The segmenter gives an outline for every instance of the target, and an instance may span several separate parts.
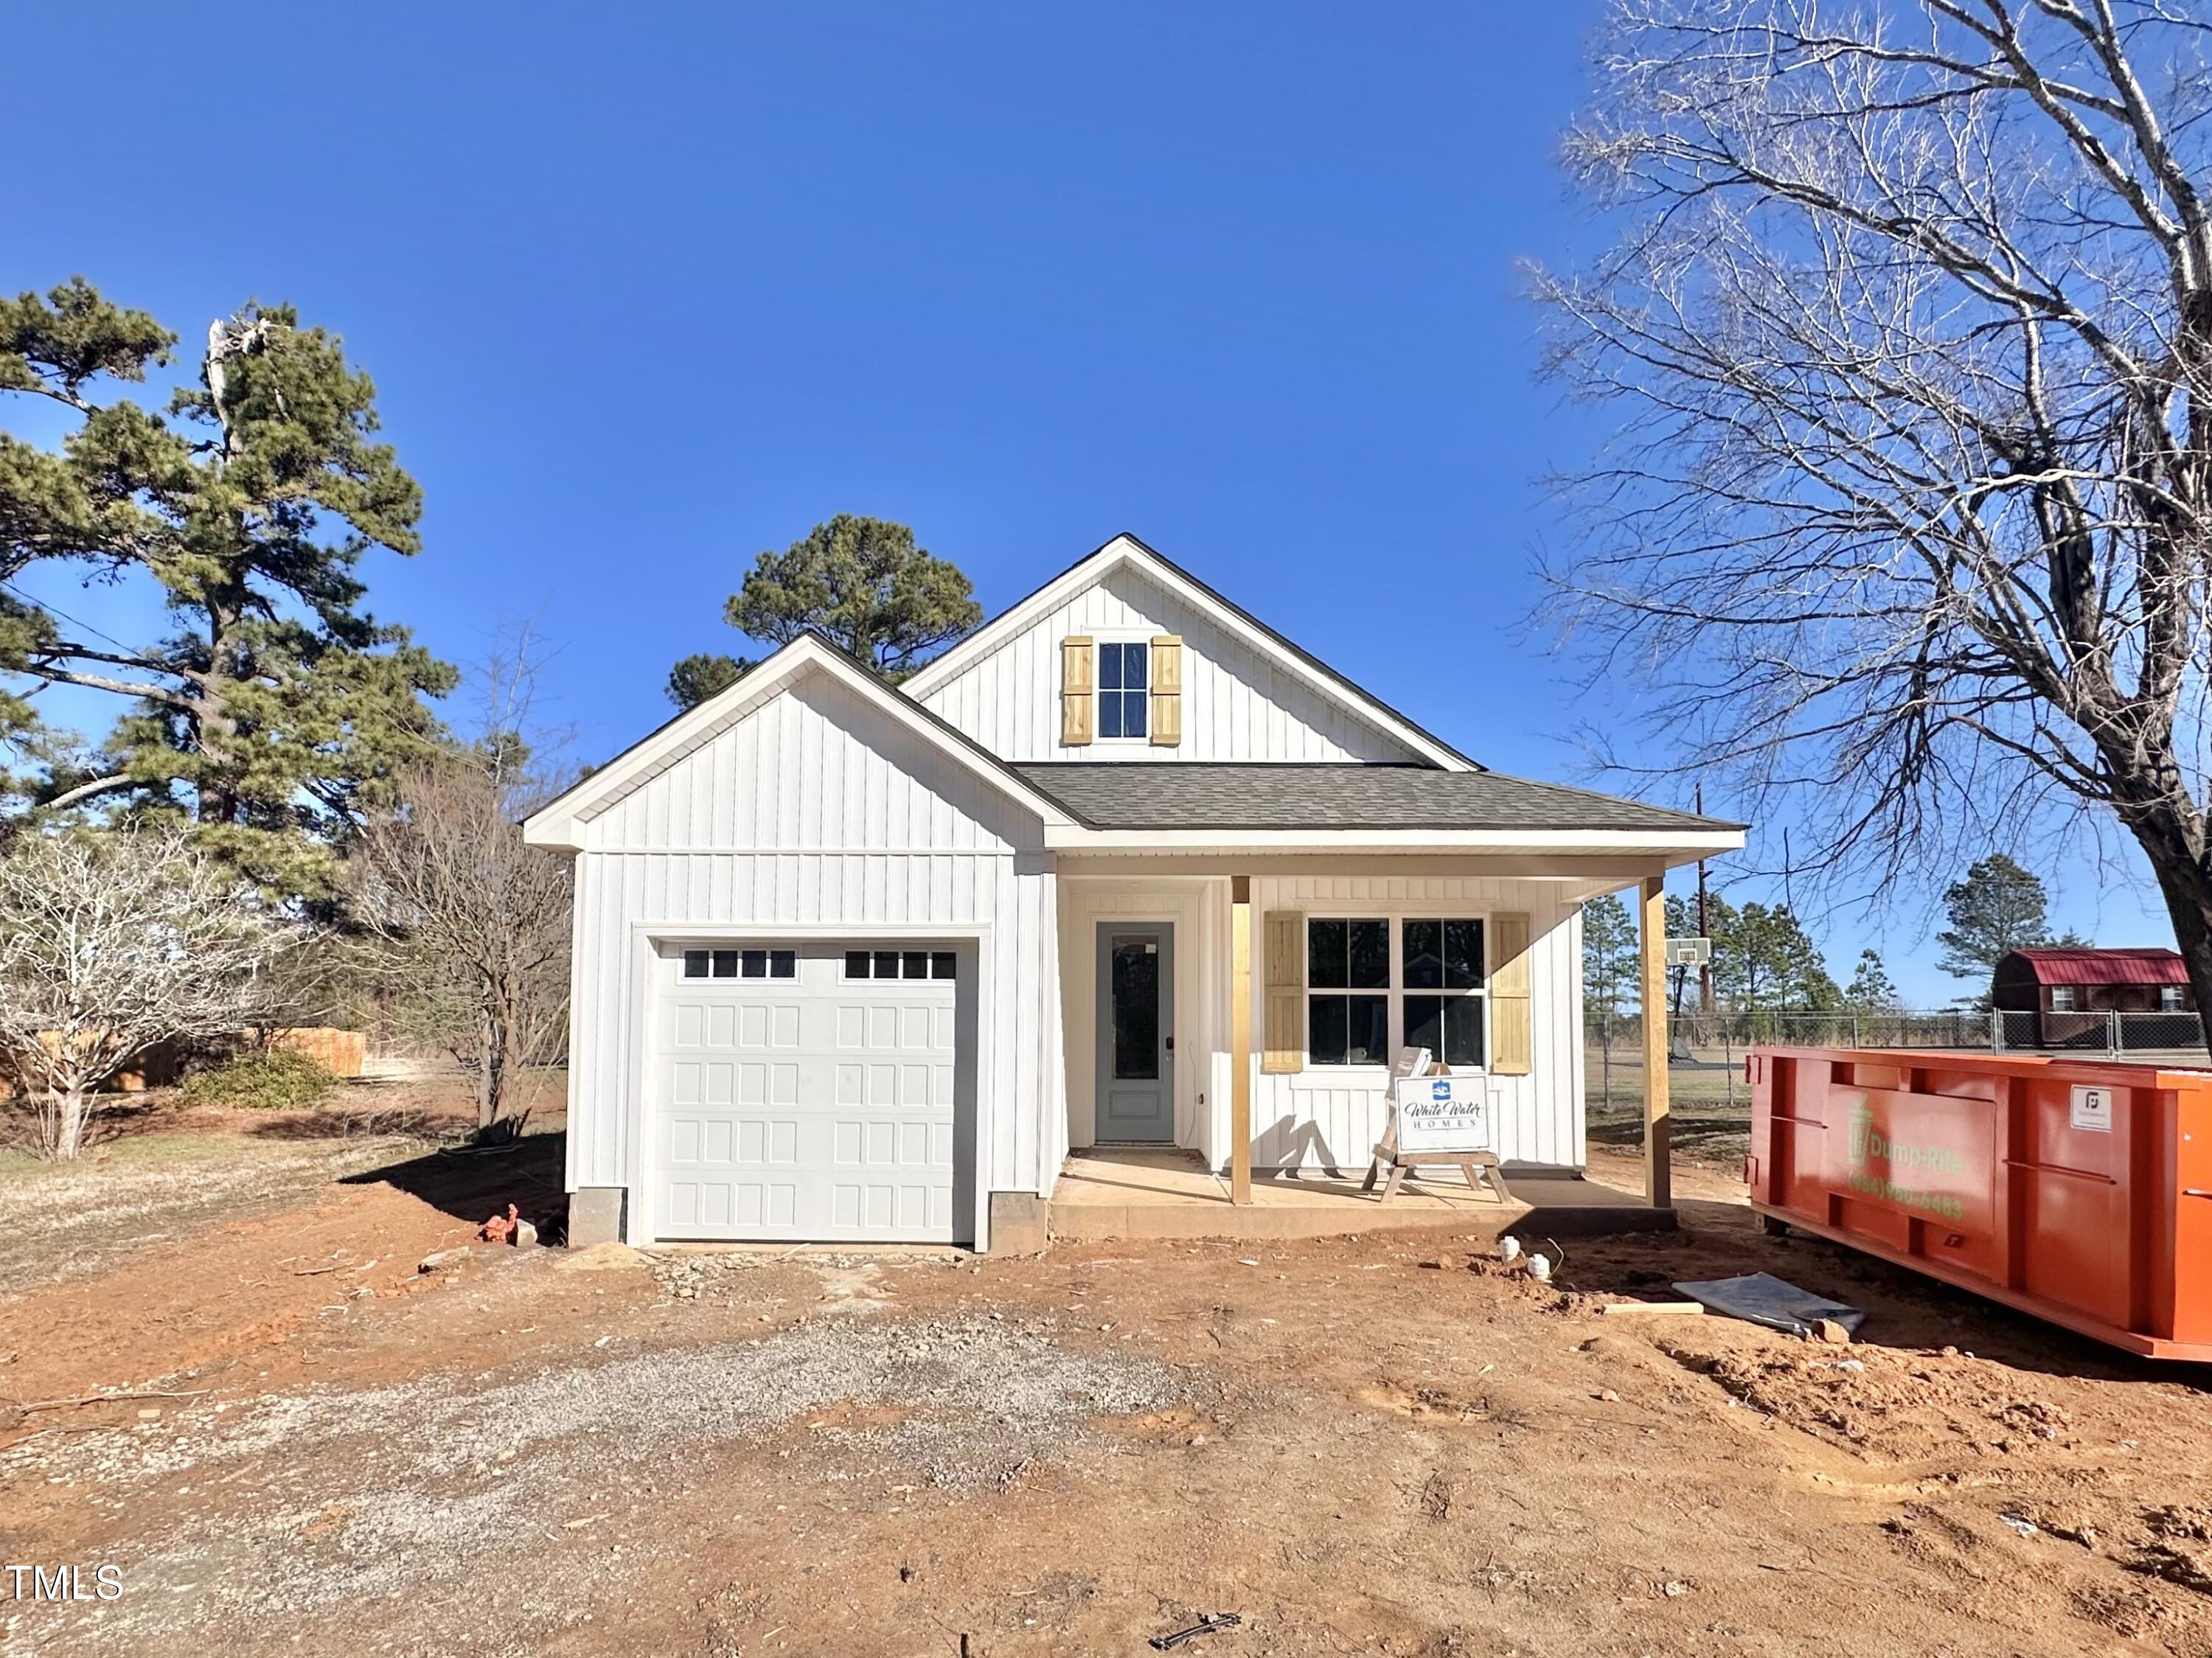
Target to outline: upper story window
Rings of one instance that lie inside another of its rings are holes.
[[[1148,737],[1148,708],[1150,697],[1150,644],[1143,641],[1126,642],[1106,641],[1098,645],[1097,731],[1101,739],[1130,738],[1143,739]]]

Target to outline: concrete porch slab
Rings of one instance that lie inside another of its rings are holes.
[[[1648,1207],[1639,1194],[1565,1173],[1507,1176],[1514,1200],[1504,1204],[1469,1190],[1453,1170],[1440,1169],[1430,1179],[1412,1178],[1388,1204],[1361,1190],[1358,1177],[1255,1174],[1251,1205],[1232,1205],[1227,1179],[1206,1168],[1195,1154],[1180,1151],[1116,1148],[1079,1152],[1067,1159],[1048,1203],[1048,1231],[1056,1240],[1239,1238],[1261,1239],[1305,1238],[1385,1231],[1445,1230],[1494,1236],[1507,1232],[1556,1237],[1673,1229],[1674,1211]]]

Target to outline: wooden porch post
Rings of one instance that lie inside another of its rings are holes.
[[[1669,1047],[1666,998],[1664,875],[1646,876],[1641,883],[1640,923],[1640,999],[1644,1075],[1645,1181],[1649,1203],[1655,1208],[1671,1207],[1671,1122],[1668,1064]]]
[[[1252,1200],[1251,1187],[1252,1022],[1251,1005],[1252,936],[1250,878],[1235,875],[1232,878],[1231,931],[1231,1193],[1233,1205],[1249,1205]]]

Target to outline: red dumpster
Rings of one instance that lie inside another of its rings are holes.
[[[1768,1047],[1749,1056],[1754,1117],[1745,1177],[1761,1215],[1889,1260],[2135,1353],[2161,1358],[2212,1362],[2212,1072],[2033,1056]]]

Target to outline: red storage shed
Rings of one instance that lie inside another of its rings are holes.
[[[2166,1048],[2192,1045],[2197,1038],[2176,1021],[2112,1021],[2109,1014],[2194,1014],[2197,1005],[2182,959],[2174,950],[2154,947],[2106,948],[2051,946],[2018,949],[1998,959],[1992,975],[1991,1005],[2011,1016],[2005,1026],[2008,1043],[2055,1048],[2106,1048],[2115,1023],[2123,1026],[2121,1045],[2136,1048]]]

